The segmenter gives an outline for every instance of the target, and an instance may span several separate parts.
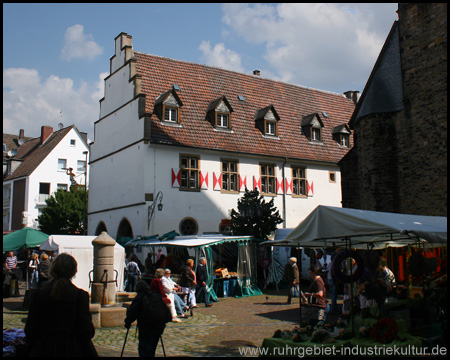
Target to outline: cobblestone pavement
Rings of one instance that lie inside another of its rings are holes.
[[[162,337],[165,351],[167,357],[190,356],[199,357],[208,356],[242,356],[240,350],[246,347],[254,348],[260,346],[264,338],[272,336],[276,329],[290,329],[298,323],[299,318],[298,299],[294,299],[292,305],[285,304],[286,297],[280,289],[280,293],[268,294],[242,298],[221,298],[211,308],[206,308],[199,303],[199,309],[195,309],[194,316],[183,320],[182,323],[168,323]],[[93,341],[100,356],[105,357],[120,357],[127,330],[123,327],[113,327],[97,329]],[[24,328],[28,312],[22,306],[25,289],[21,288],[20,292],[23,296],[3,299],[3,328]],[[129,331],[123,357],[133,357],[138,356],[137,346],[136,327],[132,326]],[[160,342],[157,349],[156,356],[164,356],[163,349]]]

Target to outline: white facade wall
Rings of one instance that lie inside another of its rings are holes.
[[[143,138],[144,128],[144,119],[138,119],[138,99],[135,99],[124,106],[113,112],[108,116],[95,124],[95,141],[91,148],[91,161],[94,161],[99,158],[108,155],[117,150],[125,147]],[[101,146],[97,146],[97,144],[101,144]]]
[[[132,79],[135,70],[133,62],[126,63],[131,53],[124,46],[131,46],[131,37],[121,34],[115,40],[115,54],[111,59],[111,75],[105,79],[105,96],[100,103],[100,120],[95,123],[95,141],[91,146],[89,216],[89,234],[94,235],[99,224],[103,221],[111,237],[116,237],[121,222],[124,218],[130,223],[134,237],[166,233],[172,230],[180,232],[179,227],[181,221],[186,218],[194,218],[198,225],[198,235],[207,232],[218,232],[221,220],[230,218],[229,212],[233,208],[237,210],[237,201],[243,195],[245,187],[238,194],[224,193],[213,189],[213,173],[221,174],[221,159],[239,159],[239,172],[242,178],[246,178],[246,187],[253,190],[253,176],[260,177],[260,163],[272,163],[277,165],[277,178],[282,181],[282,169],[284,165],[286,178],[291,179],[291,165],[307,166],[307,180],[313,183],[313,196],[302,198],[295,198],[288,194],[276,194],[274,203],[283,218],[285,202],[286,227],[294,227],[320,204],[324,205],[341,206],[341,181],[339,168],[336,164],[308,163],[284,163],[284,159],[263,157],[157,144],[144,144],[144,119],[139,119],[139,99],[134,97],[140,92],[140,83]],[[178,170],[180,163],[180,154],[200,155],[200,170],[208,176],[208,188],[197,191],[182,191],[172,185],[172,169]],[[160,190],[163,194],[163,211],[155,210],[149,229],[148,222],[148,208],[152,205],[153,201],[145,201],[146,194],[151,195],[155,198]],[[329,180],[329,171],[335,172],[336,180],[333,184]],[[152,102],[156,99],[145,99]]]
[[[107,209],[130,205],[144,201],[144,185],[146,178],[142,164],[144,158],[143,153],[146,145],[139,143],[95,162],[90,165],[90,178],[91,184],[89,197],[89,213]],[[102,180],[107,178],[107,182]]]
[[[163,210],[159,212],[156,208],[148,229],[148,207],[153,203],[149,200],[143,204],[89,215],[89,230],[92,235],[100,221],[104,222],[111,235],[116,236],[120,221],[125,217],[130,223],[135,237],[139,235],[146,236],[156,234],[160,235],[173,230],[180,232],[179,225],[184,218],[193,218],[198,224],[198,233],[211,232],[218,232],[221,219],[229,219],[231,208],[237,210],[237,201],[243,195],[245,188],[238,194],[224,193],[213,189],[213,173],[219,174],[221,170],[221,159],[235,159],[239,161],[239,171],[241,176],[246,179],[247,189],[253,189],[253,176],[259,177],[260,163],[273,163],[277,165],[276,177],[281,181],[284,160],[252,157],[227,153],[154,144],[146,145],[142,142],[91,165],[91,175],[100,174],[109,179],[106,187],[92,181],[89,212],[142,203],[145,198],[145,193],[152,193],[154,198],[160,190],[163,194]],[[314,190],[313,195],[302,199],[285,193],[286,215],[286,227],[294,227],[319,205],[341,206],[340,177],[339,169],[336,165],[308,164],[294,163],[307,167],[307,180],[313,183]],[[208,188],[197,191],[181,191],[176,187],[172,187],[172,169],[178,170],[180,154],[200,155],[200,170],[208,176]],[[274,203],[283,218],[283,194],[279,193],[275,197]],[[284,164],[286,178],[291,178],[291,162]],[[329,171],[335,172],[336,182],[329,182]],[[271,197],[266,196],[265,201],[270,201]]]
[[[76,182],[81,185],[85,185],[85,175],[84,171],[77,171],[77,161],[86,161],[86,155],[82,152],[90,150],[80,135],[72,128],[47,156],[26,180],[25,212],[28,214],[26,226],[33,227],[37,226],[37,218],[40,213],[39,210],[46,207],[45,198],[40,196],[40,183],[50,183],[50,195],[54,194],[57,190],[58,184],[66,184],[68,190],[71,184],[69,175],[67,175],[65,170],[58,170],[58,159],[66,159],[66,168],[72,167]],[[20,179],[14,179],[4,183],[4,186],[10,184],[12,188],[10,201],[12,201],[14,194],[14,188],[13,183]],[[88,170],[88,178],[87,185],[89,189],[89,167],[87,164]],[[75,140],[75,145],[70,144],[70,140]],[[10,203],[10,209],[12,209],[12,203]],[[11,225],[11,218],[9,224],[9,229]],[[88,164],[89,162],[89,153],[88,155]]]
[[[27,193],[28,193],[27,202],[25,206],[28,212],[29,218],[29,222],[36,220],[39,213],[38,209],[46,206],[45,202],[39,201],[39,191],[40,183],[50,183],[50,194],[56,193],[58,184],[66,184],[68,190],[70,187],[70,178],[64,170],[58,170],[58,159],[66,159],[66,168],[72,167],[76,182],[81,185],[85,185],[85,176],[84,171],[77,171],[77,161],[86,161],[86,155],[82,152],[90,150],[76,131],[72,128],[68,133],[53,150],[42,162],[29,177]],[[70,145],[70,139],[75,139],[75,146]],[[89,183],[87,180],[87,186],[89,190]],[[89,161],[89,153],[88,155],[88,163]]]
[[[101,101],[100,114],[100,119],[106,116],[116,110],[121,105],[125,104],[134,98],[134,81],[129,82],[130,74],[130,65],[126,65],[121,68],[115,73],[105,79],[105,98]]]

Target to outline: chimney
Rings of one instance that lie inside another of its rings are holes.
[[[360,96],[359,91],[348,91],[343,94],[349,99],[354,102],[355,105],[358,101]]]
[[[42,126],[41,129],[41,135],[40,144],[42,145],[48,138],[52,133],[53,132],[53,128],[49,126]]]
[[[260,76],[260,70],[254,70],[253,73],[253,75],[258,76]]]
[[[19,134],[19,139],[24,139],[24,129],[20,129]]]

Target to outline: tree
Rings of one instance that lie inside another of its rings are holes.
[[[278,224],[283,222],[276,207],[274,205],[274,197],[268,202],[265,201],[263,196],[259,193],[258,189],[250,190],[250,191],[246,188],[243,196],[237,202],[238,211],[231,209],[231,219],[233,234],[238,235],[253,235],[255,238],[267,240],[268,236],[276,229]]]
[[[83,234],[83,219],[85,208],[85,190],[81,187],[75,186],[71,186],[70,191],[68,192],[60,189],[53,195],[46,200],[47,206],[41,210],[41,214],[38,218],[39,224],[39,229],[43,232],[49,234],[65,234],[69,235],[76,234]]]

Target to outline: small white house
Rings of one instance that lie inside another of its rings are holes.
[[[37,218],[40,214],[42,208],[46,206],[45,200],[59,189],[69,190],[71,184],[76,183],[83,186],[88,185],[86,179],[89,150],[86,133],[80,133],[74,125],[53,132],[53,127],[41,126],[41,136],[37,138],[29,138],[24,141],[20,141],[17,150],[8,152],[4,158],[5,164],[3,178],[3,231],[18,230],[25,226],[38,228]]]
[[[268,202],[271,197],[285,222],[281,226],[294,227],[319,204],[341,206],[341,178],[338,162],[349,151],[351,144],[347,123],[354,109],[354,103],[344,95],[294,85],[260,77],[259,72],[249,75],[203,65],[170,59],[133,50],[131,36],[121,32],[115,39],[115,52],[110,61],[110,73],[105,79],[105,95],[100,101],[100,117],[95,123],[95,141],[91,144],[90,169],[90,192],[88,218],[89,235],[106,231],[116,238],[146,236],[156,234],[162,235],[173,230],[182,235],[222,232],[229,224],[231,208],[237,209],[237,201],[246,189],[258,189]]]

